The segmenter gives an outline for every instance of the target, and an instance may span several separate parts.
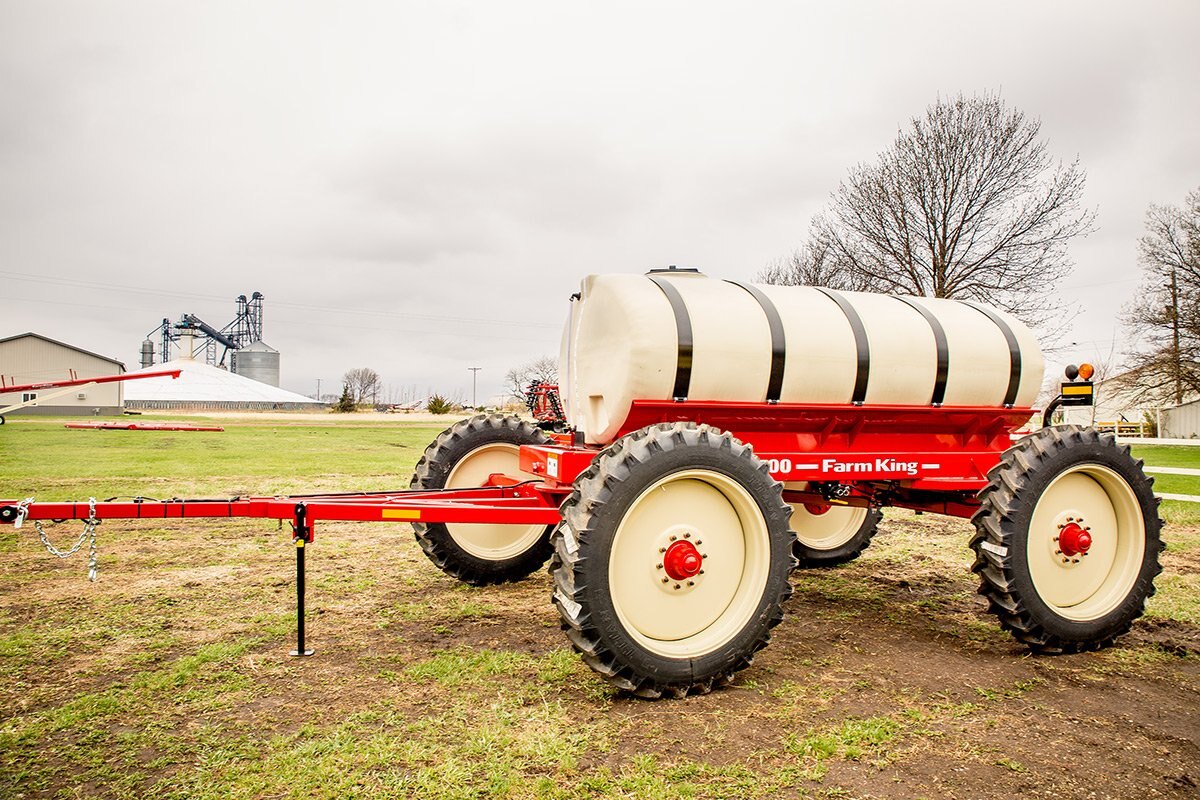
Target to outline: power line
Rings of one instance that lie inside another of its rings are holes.
[[[407,312],[340,308],[272,300],[272,308],[292,308],[297,310],[406,319],[420,319],[438,322],[448,322],[472,324],[554,329],[560,327],[554,324],[541,322],[477,318]],[[56,286],[177,298],[186,298],[225,302],[230,298],[187,292],[177,292],[50,276],[43,276],[0,270],[0,275],[10,279]],[[121,310],[141,310],[126,308]]]
[[[322,322],[320,327],[366,331],[378,333],[396,333],[408,335],[433,335],[468,338],[478,340],[482,333],[450,329],[409,329],[403,328],[346,324],[342,323]],[[126,306],[103,305],[92,303],[77,303],[66,301],[46,300],[7,295],[6,301],[24,302],[84,308],[92,310],[109,310],[126,312],[142,310]],[[313,326],[311,320],[301,321],[283,318],[272,321],[272,326],[300,328],[311,330]],[[499,334],[488,332],[487,339],[536,343],[546,343],[547,339],[539,339]],[[479,324],[490,324],[485,321]]]
[[[1099,282],[1075,285],[1067,285],[1059,287],[1060,290],[1071,290],[1111,285],[1121,283],[1126,283],[1141,280],[1141,276],[1132,276],[1130,277],[1122,278]]]

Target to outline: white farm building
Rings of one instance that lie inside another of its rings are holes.
[[[130,409],[155,410],[298,410],[323,408],[324,405],[308,397],[273,386],[196,360],[181,358],[135,371],[129,374],[177,369],[181,370],[180,378],[161,377],[127,381],[125,387],[125,406]]]
[[[118,360],[34,333],[29,332],[0,339],[0,408],[36,399],[40,396],[64,391],[60,389],[33,390],[15,393],[3,391],[3,386],[9,386],[107,376],[125,372],[125,365]],[[66,415],[70,414],[109,415],[122,413],[124,383],[114,382],[76,388],[47,400],[9,413],[18,414]]]

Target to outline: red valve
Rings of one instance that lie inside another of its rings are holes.
[[[1087,553],[1092,543],[1092,536],[1087,530],[1073,522],[1067,524],[1060,530],[1058,542],[1058,546],[1064,555],[1069,556]]]
[[[666,573],[672,580],[679,581],[694,577],[701,571],[703,559],[696,547],[690,541],[678,540],[670,545],[663,557],[663,566]]]

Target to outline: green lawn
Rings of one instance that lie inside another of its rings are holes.
[[[1133,455],[1143,460],[1147,466],[1156,466],[1176,468],[1200,469],[1200,447],[1151,445],[1135,445],[1132,449]],[[1154,487],[1157,492],[1200,496],[1200,476],[1175,475],[1156,473],[1150,473],[1155,482]],[[1164,500],[1159,513],[1169,522],[1186,525],[1200,525],[1200,503]]]
[[[150,497],[191,496],[230,496],[252,492],[266,494],[297,494],[318,491],[390,490],[407,487],[413,467],[428,443],[455,418],[447,418],[446,424],[425,422],[363,423],[331,416],[330,423],[291,422],[286,417],[278,424],[190,418],[196,424],[215,422],[226,426],[224,432],[180,432],[65,429],[60,419],[13,418],[0,432],[0,496],[13,497],[35,493],[42,500],[76,499],[83,493],[110,496],[139,494]]]
[[[1132,451],[1135,457],[1140,458],[1148,465],[1170,467],[1200,469],[1200,447],[1184,446],[1146,445],[1132,444]]]
[[[1169,493],[1190,495],[1200,497],[1200,476],[1180,475],[1150,473],[1155,481],[1154,487],[1156,491]]]

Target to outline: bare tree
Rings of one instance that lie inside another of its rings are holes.
[[[848,291],[870,291],[871,285],[861,272],[849,268],[830,257],[830,250],[825,241],[817,240],[796,250],[790,255],[770,263],[756,276],[756,280],[763,283],[792,286],[796,285],[819,286]]]
[[[558,383],[558,359],[551,356],[542,356],[509,370],[504,377],[505,387],[509,396],[518,399],[524,398],[528,386],[535,380],[545,383]]]
[[[1200,187],[1188,195],[1182,208],[1166,205],[1151,205],[1146,216],[1146,231],[1139,241],[1139,261],[1145,277],[1136,299],[1125,308],[1125,323],[1144,339],[1145,349],[1135,355],[1138,389],[1146,399],[1179,404],[1189,395],[1200,393],[1200,191]]]
[[[1087,176],[1077,160],[1067,164],[1053,159],[1040,135],[1041,122],[1005,105],[998,95],[986,94],[939,100],[900,130],[893,144],[872,163],[855,165],[833,196],[829,207],[812,221],[808,249],[802,252],[800,277],[817,277],[877,291],[979,300],[1004,308],[1033,325],[1044,324],[1061,314],[1061,304],[1050,288],[1071,271],[1067,242],[1090,231],[1094,214],[1079,205]]]
[[[381,380],[379,374],[371,368],[363,367],[352,369],[346,372],[343,378],[343,383],[348,386],[355,402],[360,404],[370,402],[374,402],[381,387]]]

